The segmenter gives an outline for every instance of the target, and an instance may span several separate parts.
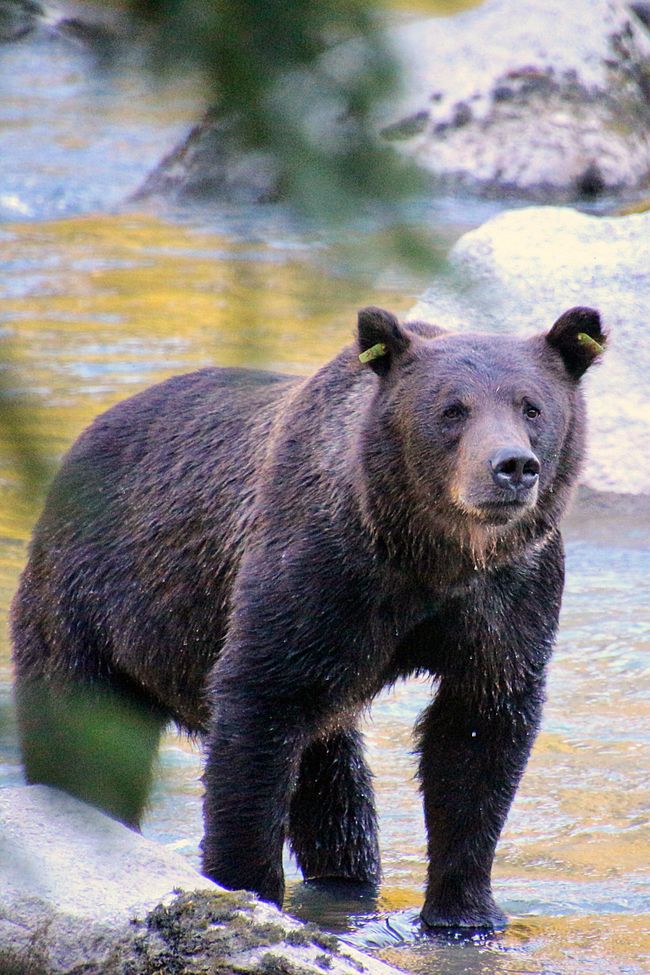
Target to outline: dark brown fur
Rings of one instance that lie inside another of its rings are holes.
[[[283,895],[281,844],[288,837],[305,876],[378,882],[379,862],[372,788],[356,723],[360,711],[388,684],[417,671],[438,679],[438,692],[419,723],[420,770],[429,842],[429,877],[423,917],[429,925],[490,927],[505,919],[491,898],[490,873],[494,849],[540,722],[545,670],[555,636],[563,582],[563,558],[558,523],[581,466],[584,448],[584,408],[578,381],[605,341],[596,312],[572,308],[547,335],[523,339],[482,335],[452,335],[424,322],[401,326],[388,312],[368,308],[359,315],[359,341],[306,380],[247,371],[209,369],[170,380],[122,403],[98,418],[73,446],[52,486],[13,608],[18,713],[27,774],[30,781],[51,781],[102,805],[127,822],[138,823],[160,730],[169,719],[206,738],[204,870],[225,886],[248,888],[279,904]],[[128,796],[101,792],[102,763],[85,759],[64,729],[72,688],[107,696],[147,717],[142,779]],[[534,453],[542,468],[531,490],[503,491],[492,474],[495,452],[505,447]],[[379,343],[384,353],[364,366],[357,355]],[[73,784],[65,769],[87,766]]]

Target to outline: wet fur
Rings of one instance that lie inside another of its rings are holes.
[[[135,796],[105,802],[91,781],[103,771],[88,766],[84,782],[71,785],[65,779],[66,746],[58,718],[72,686],[128,702],[150,718],[145,765],[153,762],[158,735],[169,719],[206,740],[204,871],[225,886],[249,888],[279,903],[283,897],[282,844],[287,836],[306,877],[334,876],[377,884],[380,870],[372,784],[356,722],[361,712],[383,688],[412,673],[435,676],[439,690],[417,726],[421,778],[428,835],[428,885],[423,917],[431,925],[495,927],[505,920],[490,894],[490,871],[496,843],[540,722],[545,669],[555,637],[563,582],[563,557],[558,525],[583,461],[585,418],[578,381],[595,350],[576,343],[580,329],[605,342],[595,311],[576,309],[561,318],[549,335],[522,339],[479,335],[454,337],[425,322],[402,326],[389,313],[369,308],[360,314],[358,341],[307,380],[241,370],[209,369],[169,380],[110,409],[84,432],[63,462],[37,527],[12,613],[18,718],[28,779],[63,785],[136,825],[146,798],[148,766]],[[536,503],[509,524],[489,526],[472,512],[494,488],[481,446],[494,414],[494,436],[527,437],[520,415],[498,392],[513,376],[544,391],[547,425],[538,439],[543,468]],[[440,392],[463,378],[465,392],[476,393],[475,420],[453,437],[440,419]],[[357,355],[377,342],[386,344],[386,356],[362,366]]]

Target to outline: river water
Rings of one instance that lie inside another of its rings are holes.
[[[375,257],[352,272],[344,255],[310,231],[299,232],[281,211],[138,212],[121,204],[202,110],[201,95],[192,79],[153,87],[135,66],[112,78],[94,75],[82,54],[50,38],[0,50],[0,307],[6,388],[21,399],[28,395],[24,427],[52,466],[87,422],[110,404],[166,376],[210,363],[263,365],[301,374],[318,366],[351,338],[357,307],[372,302],[405,313],[430,280],[428,273],[404,273]],[[423,822],[414,774],[410,728],[432,692],[425,682],[406,682],[376,703],[366,729],[380,807],[384,881],[377,903],[328,895],[303,884],[288,858],[288,909],[346,935],[410,972],[478,975],[639,975],[650,970],[649,820],[650,700],[647,580],[650,576],[650,519],[643,499],[593,496],[579,500],[567,525],[568,578],[559,644],[552,668],[544,725],[500,843],[494,874],[497,898],[513,919],[505,934],[483,941],[439,940],[422,936],[417,924],[425,871]],[[169,733],[143,832],[187,854],[197,864],[201,826],[200,747]],[[26,499],[13,463],[11,444],[4,432],[0,469],[0,705],[7,714],[11,677],[5,619],[39,503]],[[450,199],[421,205],[420,222],[438,226],[443,247],[493,212],[497,205]],[[0,787],[22,781],[11,720],[0,727]],[[388,229],[370,220],[361,235],[371,251]]]

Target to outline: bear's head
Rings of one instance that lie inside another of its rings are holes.
[[[589,366],[600,357],[606,340],[597,311],[576,307],[564,313],[547,333],[526,338],[476,333],[454,334],[423,322],[400,324],[392,314],[376,307],[359,312],[358,351],[363,368],[374,371],[376,388],[364,421],[362,441],[366,510],[376,531],[396,552],[406,542],[414,549],[426,547],[427,540],[455,540],[471,553],[474,562],[483,563],[505,547],[511,549],[556,525],[578,475],[584,455],[585,411],[579,382]]]

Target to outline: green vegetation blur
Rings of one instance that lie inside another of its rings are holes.
[[[378,4],[358,0],[130,0],[131,15],[147,22],[153,66],[168,71],[189,63],[201,71],[218,114],[234,121],[236,139],[243,149],[261,151],[273,159],[281,176],[283,196],[317,219],[348,215],[350,206],[382,202],[390,204],[416,188],[417,179],[413,168],[399,164],[394,154],[378,146],[371,132],[372,110],[396,88],[398,73],[378,27]],[[325,51],[353,37],[346,50],[329,57]]]

